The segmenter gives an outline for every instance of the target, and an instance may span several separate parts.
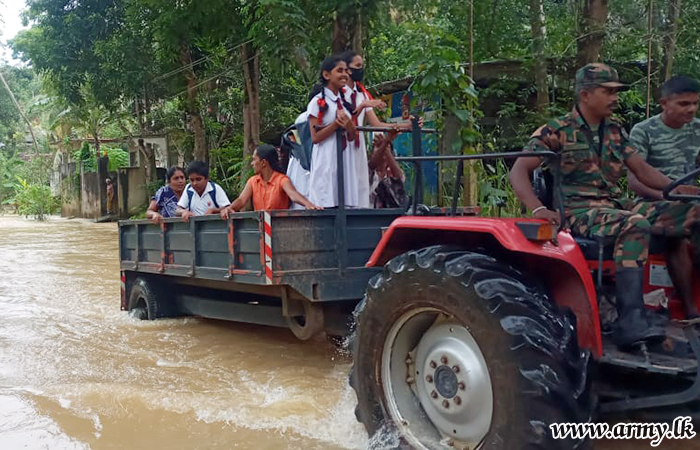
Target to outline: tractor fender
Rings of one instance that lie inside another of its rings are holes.
[[[434,245],[454,245],[467,250],[495,252],[502,258],[505,251],[510,264],[542,279],[558,306],[570,309],[576,317],[577,336],[580,347],[590,350],[595,359],[602,355],[602,344],[597,299],[594,282],[583,254],[568,231],[559,231],[556,243],[549,241],[531,241],[525,238],[515,222],[543,222],[536,219],[519,218],[515,219],[504,219],[473,217],[451,217],[405,216],[397,219],[385,230],[381,239],[367,263],[366,267],[380,267],[397,255],[413,250]]]

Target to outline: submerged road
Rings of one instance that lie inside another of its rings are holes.
[[[363,428],[354,418],[355,395],[346,382],[351,360],[322,339],[300,343],[286,330],[191,318],[142,322],[119,310],[119,284],[117,225],[54,218],[44,223],[0,215],[0,449],[232,449],[379,449],[385,447],[381,440],[369,440]],[[620,450],[651,448],[646,441],[597,442],[595,448]],[[680,449],[700,448],[700,438],[695,442],[665,442],[658,448]]]

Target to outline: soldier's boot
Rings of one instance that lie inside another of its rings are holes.
[[[613,335],[613,341],[619,348],[627,348],[636,344],[646,342],[653,343],[665,339],[665,329],[657,323],[646,310],[643,301],[643,268],[617,268],[616,273],[616,303],[618,316]]]

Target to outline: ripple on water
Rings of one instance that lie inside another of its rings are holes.
[[[15,448],[6,444],[13,438],[31,448],[243,448],[297,449],[366,448],[368,439],[363,427],[354,420],[355,394],[347,385],[348,359],[337,354],[325,341],[299,343],[288,331],[256,326],[190,318],[140,322],[119,309],[120,291],[117,225],[55,219],[42,224],[2,215],[0,225],[0,274],[0,309],[4,310],[0,327],[0,344],[4,350],[0,366],[0,416],[8,415],[12,428],[0,419],[0,448]]]

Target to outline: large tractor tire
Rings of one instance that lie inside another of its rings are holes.
[[[134,282],[131,289],[128,305],[128,311],[132,316],[142,320],[154,320],[158,318],[174,317],[177,316],[177,312],[173,304],[168,301],[173,299],[167,298],[167,291],[156,281],[139,277]]]
[[[578,347],[573,314],[560,312],[540,287],[528,282],[521,273],[489,256],[437,246],[406,253],[391,260],[380,274],[370,281],[365,298],[356,309],[356,331],[352,341],[354,364],[349,380],[358,397],[356,416],[375,440],[393,448],[442,449],[567,449],[588,447],[588,442],[553,439],[549,427],[553,423],[590,421],[594,405],[587,375],[589,354]]]

